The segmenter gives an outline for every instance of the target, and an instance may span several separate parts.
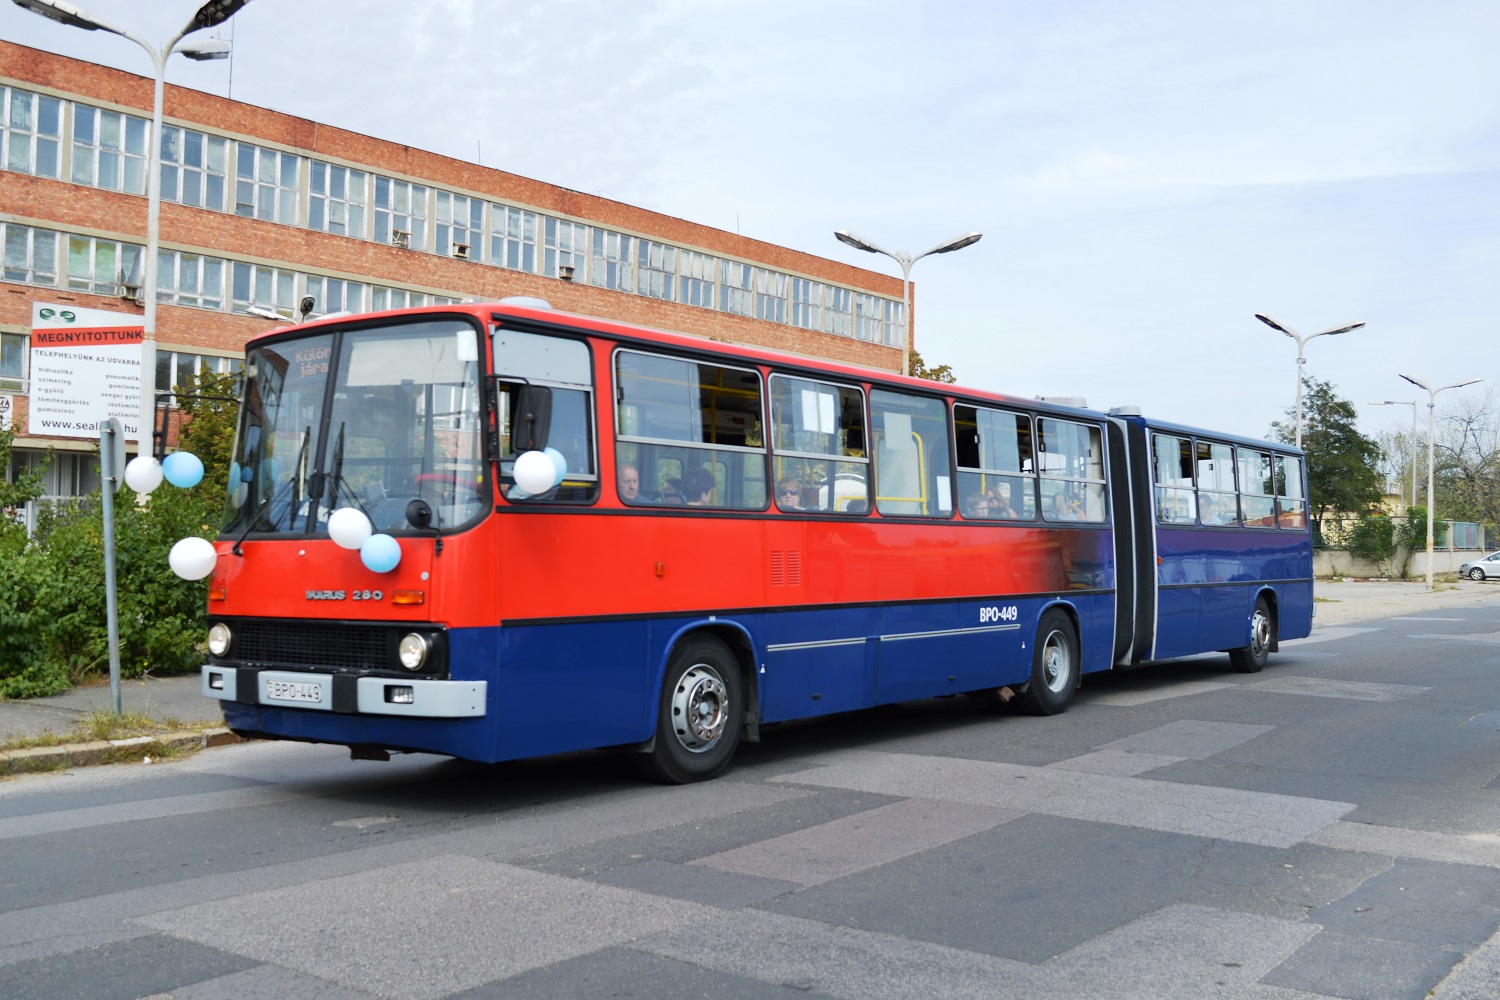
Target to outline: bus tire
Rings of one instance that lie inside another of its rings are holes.
[[[1078,684],[1080,673],[1079,641],[1071,619],[1064,611],[1054,608],[1044,612],[1038,626],[1036,640],[1033,646],[1033,660],[1030,679],[1025,690],[1016,694],[1014,701],[1019,710],[1032,715],[1055,715],[1064,712],[1070,703]]]
[[[1267,663],[1272,645],[1274,624],[1266,598],[1258,596],[1250,624],[1250,641],[1246,646],[1229,651],[1230,663],[1235,672],[1252,673],[1261,671]]]
[[[658,720],[652,750],[636,759],[648,778],[667,784],[682,784],[714,778],[726,769],[738,744],[744,711],[741,678],[737,661],[721,641],[708,635],[687,639],[673,653],[666,672],[658,708]]]

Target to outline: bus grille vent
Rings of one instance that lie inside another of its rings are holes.
[[[770,554],[770,565],[771,585],[776,586],[799,586],[801,582],[801,551],[791,550],[773,550]]]
[[[393,665],[395,648],[405,630],[395,626],[363,625],[335,625],[319,622],[264,622],[242,621],[236,624],[232,658],[248,662],[362,670],[388,669]]]

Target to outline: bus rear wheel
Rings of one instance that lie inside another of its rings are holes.
[[[1264,597],[1258,597],[1250,624],[1250,642],[1245,646],[1229,652],[1232,669],[1237,672],[1250,673],[1261,671],[1268,661],[1272,641],[1273,625],[1269,607]]]
[[[682,784],[714,778],[728,766],[739,741],[743,711],[743,688],[737,662],[721,641],[706,636],[686,640],[673,654],[664,678],[653,750],[636,758],[645,775],[661,783]]]
[[[1045,612],[1040,621],[1033,649],[1033,662],[1030,680],[1025,690],[1016,694],[1014,702],[1024,713],[1035,715],[1054,715],[1064,712],[1071,701],[1079,680],[1080,662],[1078,637],[1068,614],[1054,608]]]

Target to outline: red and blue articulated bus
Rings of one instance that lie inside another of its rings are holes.
[[[1094,412],[554,312],[535,299],[336,317],[270,332],[250,343],[226,514],[209,587],[210,633],[202,692],[220,701],[228,726],[244,736],[343,744],[361,759],[422,750],[486,763],[602,747],[631,750],[658,780],[686,783],[721,773],[741,739],[755,741],[770,723],[957,693],[1009,699],[1035,715],[1063,712],[1085,674],[1211,651],[1227,651],[1236,670],[1259,671],[1279,641],[1311,632],[1312,559],[1301,453],[1287,446],[1155,422],[1132,411]]]

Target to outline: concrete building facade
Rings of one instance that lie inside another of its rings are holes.
[[[169,390],[203,365],[226,374],[238,368],[247,340],[271,325],[248,309],[293,319],[310,296],[313,316],[516,295],[541,296],[557,308],[887,370],[900,369],[906,318],[899,279],[565,188],[170,84],[166,87],[162,136],[151,137],[151,79],[0,40],[0,232],[5,252],[0,277],[0,416],[17,434],[9,476],[55,450],[46,492],[59,496],[82,494],[97,485],[96,441],[28,433],[33,304],[110,311],[140,324],[150,142],[162,143],[156,389]]]

